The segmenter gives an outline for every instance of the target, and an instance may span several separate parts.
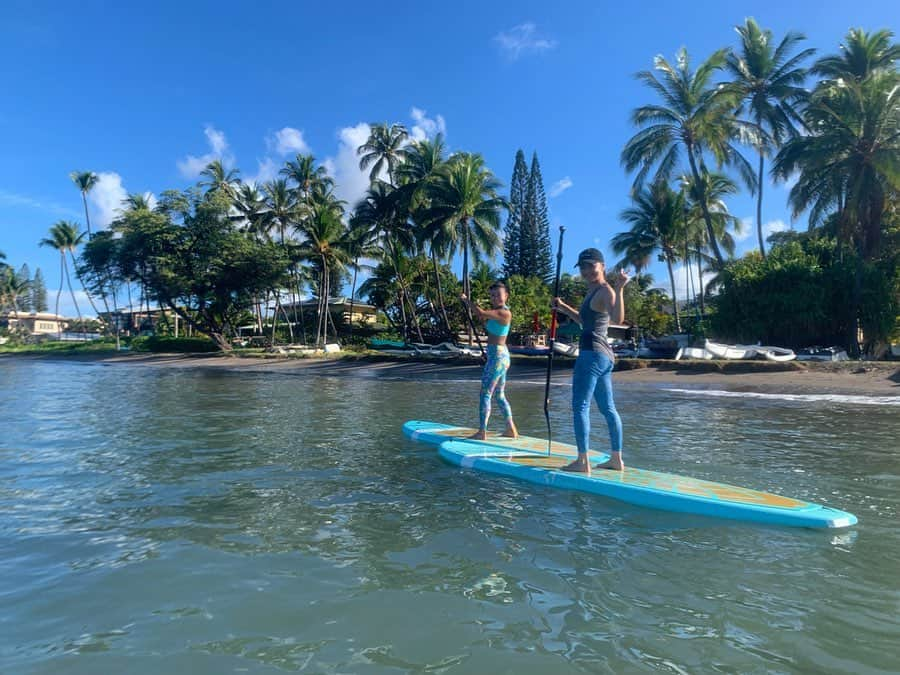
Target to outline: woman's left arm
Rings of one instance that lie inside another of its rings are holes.
[[[613,281],[612,287],[615,298],[613,308],[610,314],[612,322],[618,324],[623,324],[625,319],[625,311],[624,288],[630,279],[629,275],[624,270],[620,270]]]

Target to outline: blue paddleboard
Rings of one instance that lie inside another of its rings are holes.
[[[468,439],[475,429],[423,421],[410,421],[404,424],[403,431],[410,438],[438,446],[442,458],[461,467],[520,479],[537,484],[595,494],[650,508],[737,520],[811,528],[844,528],[858,523],[853,514],[817,504],[760,491],[677,475],[639,469],[627,466],[624,472],[596,470],[589,476],[559,470],[577,455],[575,446],[554,442],[549,454],[546,440],[528,437],[508,439],[492,435],[485,442]],[[604,461],[609,457],[601,453],[591,453],[591,464]]]

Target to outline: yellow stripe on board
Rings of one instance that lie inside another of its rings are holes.
[[[645,487],[680,494],[702,497],[725,502],[761,505],[786,509],[798,509],[808,507],[809,503],[765,492],[703,480],[626,467],[624,472],[605,470],[592,471],[592,478],[637,487]],[[552,470],[558,470],[567,463],[566,458],[530,456],[497,457],[511,463]]]

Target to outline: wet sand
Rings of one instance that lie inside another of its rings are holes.
[[[613,382],[747,392],[802,394],[839,394],[881,396],[900,395],[900,362],[776,363],[749,361],[701,361],[693,362],[622,360],[617,365]],[[481,367],[477,361],[425,361],[407,358],[390,358],[373,354],[302,358],[273,355],[236,356],[210,355],[112,353],[57,355],[0,353],[0,362],[7,359],[62,359],[72,362],[98,363],[106,365],[127,364],[158,368],[194,368],[253,373],[308,373],[312,375],[380,377],[394,379],[427,380],[480,379]],[[509,375],[511,381],[545,381],[547,360],[536,357],[514,358]],[[553,381],[565,381],[571,378],[572,359],[556,358],[554,362]]]

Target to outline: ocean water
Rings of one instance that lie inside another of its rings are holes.
[[[399,429],[407,418],[472,424],[477,410],[477,379],[386,378],[364,368],[335,378],[301,371],[253,374],[134,365],[3,359],[0,370],[0,673],[619,673],[631,672],[888,673],[900,668],[900,419],[891,397],[777,396],[640,385],[617,385],[617,403],[625,425],[626,461],[633,465],[767,490],[852,511],[860,520],[856,527],[832,532],[769,527],[668,513],[459,470],[440,461],[434,448],[406,440]],[[507,388],[522,433],[545,435],[542,382],[518,382]],[[563,379],[550,393],[555,439],[572,441],[567,387]],[[595,448],[604,449],[604,423],[595,415]]]

